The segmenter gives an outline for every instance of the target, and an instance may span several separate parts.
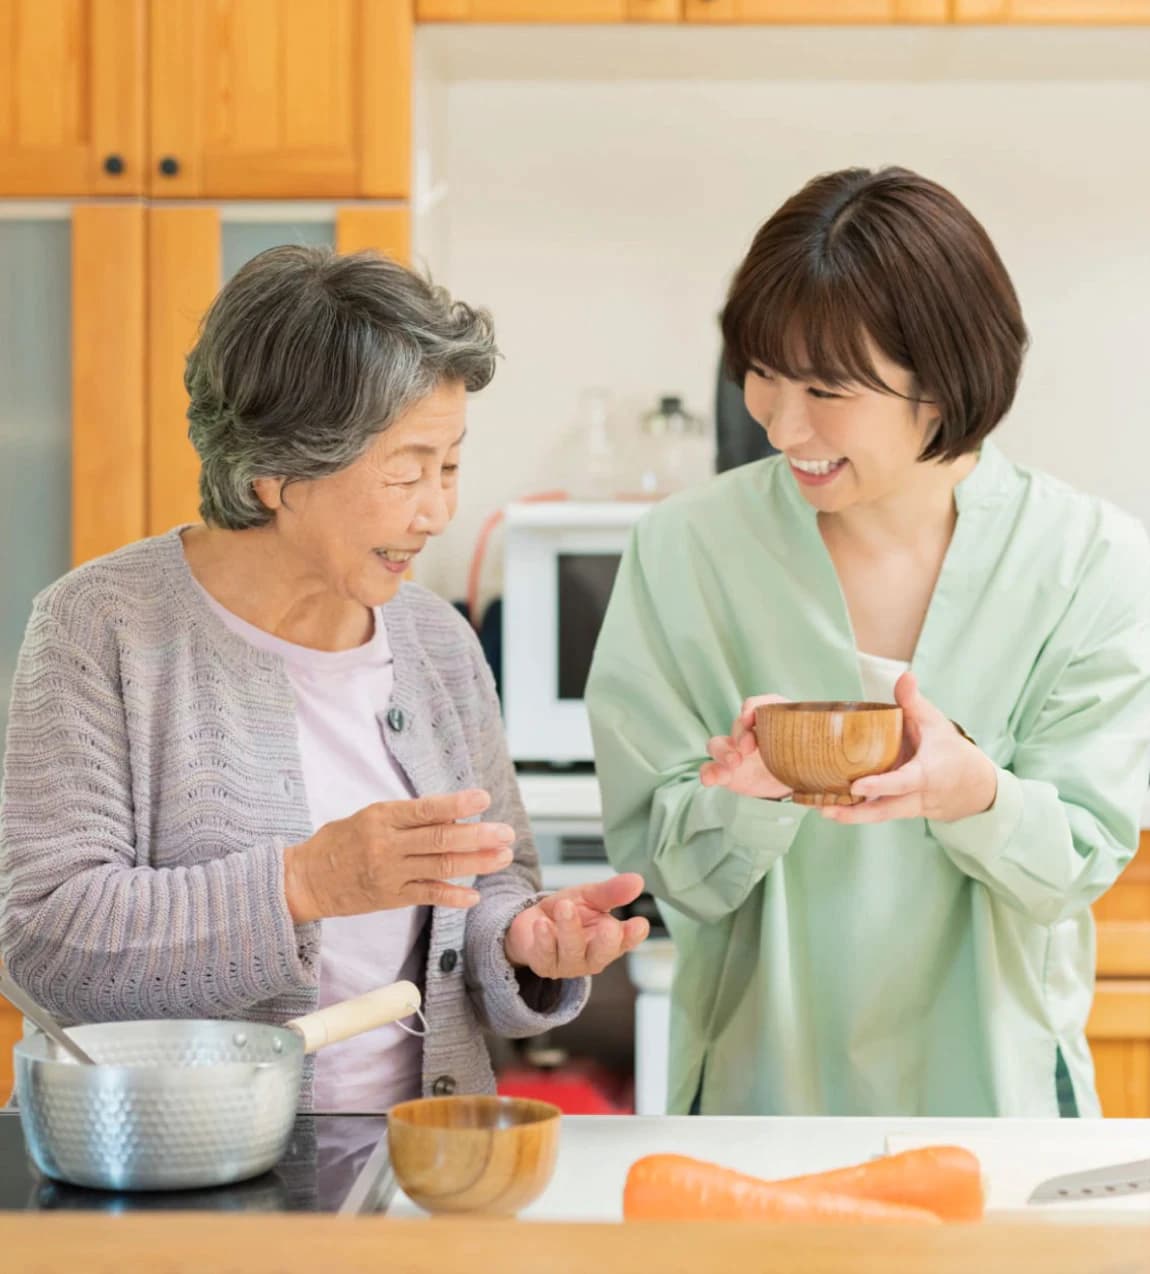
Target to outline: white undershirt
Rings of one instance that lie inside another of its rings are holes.
[[[898,678],[911,667],[908,662],[872,655],[859,651],[857,654],[864,701],[881,703],[894,702],[894,688]]]
[[[393,660],[381,611],[375,610],[375,633],[366,644],[347,651],[325,652],[292,644],[247,623],[202,590],[217,616],[250,645],[280,656],[296,700],[296,721],[303,776],[313,829],[346,817],[375,802],[408,799],[415,793],[389,751],[378,719],[388,711],[394,681]],[[409,907],[356,916],[329,918],[322,922],[319,1004],[321,1008],[398,980],[424,981],[423,937],[429,909]],[[378,1112],[421,1093],[422,1042],[393,1024],[323,1049],[316,1056],[314,1103],[316,1111]]]

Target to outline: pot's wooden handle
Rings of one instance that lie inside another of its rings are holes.
[[[413,1014],[422,1006],[420,990],[411,982],[401,981],[290,1021],[285,1024],[303,1037],[306,1053],[310,1054],[325,1046],[366,1032]]]

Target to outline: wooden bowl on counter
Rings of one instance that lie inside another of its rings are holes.
[[[550,1181],[556,1164],[561,1120],[560,1108],[542,1101],[491,1096],[461,1096],[413,1100],[397,1105],[388,1112],[388,1143],[392,1166],[399,1186],[418,1206],[432,1213],[465,1213],[510,1217],[535,1200]]]
[[[888,771],[897,764],[902,744],[903,713],[897,705],[854,701],[802,702],[761,705],[755,711],[755,730],[760,755],[769,772],[793,790],[793,802],[803,805],[855,805],[864,799],[850,794],[851,784],[857,779]]]

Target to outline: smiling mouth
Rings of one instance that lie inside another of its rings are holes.
[[[800,472],[814,476],[825,476],[835,471],[846,464],[846,457],[835,460],[801,460],[788,456],[789,463]]]
[[[387,549],[375,549],[374,553],[386,562],[397,565],[403,565],[411,561],[417,554],[419,550],[406,551]]]

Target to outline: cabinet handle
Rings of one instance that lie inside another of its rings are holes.
[[[117,154],[110,154],[103,160],[103,168],[106,174],[113,176],[119,176],[124,172],[125,166],[123,158]]]
[[[164,156],[160,160],[158,165],[159,171],[162,175],[171,177],[179,174],[180,166],[178,161],[175,157],[169,156]]]

